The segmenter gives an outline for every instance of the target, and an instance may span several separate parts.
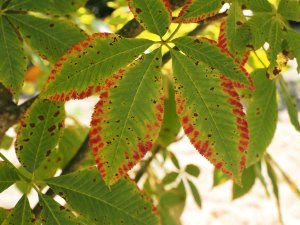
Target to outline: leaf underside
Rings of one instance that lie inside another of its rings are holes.
[[[28,171],[32,172],[36,170],[40,165],[45,158],[50,154],[52,150],[56,145],[63,130],[65,117],[64,106],[62,103],[56,102],[52,102],[48,100],[40,100],[36,100],[26,113],[21,121],[21,122],[16,141],[15,146],[18,158],[21,163]]]
[[[167,31],[168,30],[171,23],[172,17],[170,6],[168,0],[150,0],[146,1],[134,0],[129,0],[128,3],[130,9],[134,16],[145,29],[162,37]]]
[[[185,133],[197,150],[219,169],[231,177],[237,182],[240,182],[240,177],[246,162],[245,151],[248,144],[248,130],[244,112],[238,96],[234,89],[231,81],[220,75],[218,71],[212,69],[204,64],[188,58],[176,51],[172,51],[173,68],[175,79],[175,92],[177,107],[177,112],[180,118]]]
[[[82,99],[96,93],[99,93],[101,88],[99,83],[102,83],[109,77],[120,69],[126,66],[136,58],[152,44],[152,41],[143,39],[131,39],[123,38],[118,35],[106,33],[96,33],[79,43],[73,46],[56,64],[49,77],[42,96],[52,100],[60,101],[64,101],[72,99]]]
[[[161,54],[160,49],[137,59],[129,68],[124,70],[121,74],[117,74],[106,80],[103,90],[100,96],[100,100],[97,104],[91,120],[90,142],[99,170],[106,183],[112,184],[122,176],[138,162],[148,151],[152,149],[153,144],[157,137],[162,122],[164,109],[160,69],[161,63]]]
[[[175,22],[182,22],[186,23],[197,22],[201,21],[209,17],[211,17],[217,14],[221,8],[222,4],[220,0],[209,0],[211,1],[203,0],[187,0],[185,4],[180,12],[178,17],[175,20]]]
[[[13,28],[5,16],[0,16],[0,68],[1,72],[0,77],[0,82],[13,94],[16,99],[18,99],[18,96],[23,84],[24,76],[26,69],[26,59],[23,51],[23,47],[18,37]]]
[[[114,185],[108,188],[96,169],[90,169],[46,180],[47,184],[57,193],[63,197],[74,211],[81,216],[91,221],[89,224],[105,224],[122,225],[126,224],[147,225],[158,225],[158,219],[153,211],[150,202],[146,201],[144,197],[138,191],[134,183],[127,179],[122,179]]]

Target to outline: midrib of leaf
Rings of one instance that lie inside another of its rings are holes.
[[[112,58],[113,58],[119,55],[125,54],[129,52],[142,47],[145,46],[150,45],[148,44],[144,44],[146,45],[142,45],[134,48],[130,48],[129,50],[126,50],[122,52],[117,53],[113,55],[103,59],[102,60],[97,62],[92,65],[89,65],[89,66],[82,69],[78,71],[76,72],[78,73],[73,73],[72,77],[70,77],[70,80],[75,78],[76,77],[80,75],[80,73],[93,67],[95,67],[99,64],[111,59]],[[55,85],[63,84],[61,83],[65,84],[65,80],[64,80],[60,82],[55,83],[57,84]]]
[[[26,207],[26,200],[27,200],[25,196],[24,199],[25,197],[24,201],[22,213],[21,224],[22,225],[24,224],[25,211]]]
[[[148,225],[143,221],[142,221],[135,217],[131,215],[125,211],[120,208],[119,208],[104,200],[93,196],[86,193],[75,190],[69,187],[67,187],[63,185],[55,183],[50,183],[52,182],[48,180],[47,183],[62,188],[66,189],[75,193],[80,194],[84,196],[88,197],[101,202],[108,205],[113,208],[125,214],[129,217],[134,219],[140,222],[143,224]]]
[[[152,20],[156,28],[158,33],[161,33],[159,32],[160,30],[158,26],[156,22],[155,24],[155,20],[154,17],[152,13],[152,10],[150,10],[148,3],[151,2],[146,0],[145,3],[147,8],[150,13]]]
[[[34,163],[33,166],[34,164],[33,168],[32,179],[34,179],[34,172],[36,168],[35,168],[36,166],[37,156],[40,151],[41,144],[41,140],[40,138],[40,142],[39,142],[37,147],[37,151],[35,155]],[[42,138],[45,132],[45,128],[47,124],[46,122],[44,123],[42,124],[44,124],[42,133],[40,137]],[[46,118],[48,118],[51,106],[49,105],[48,107],[47,114]]]
[[[223,140],[223,136],[222,136],[220,131],[219,130],[215,120],[214,119],[209,108],[203,98],[201,92],[197,87],[193,80],[190,76],[184,64],[181,63],[180,60],[177,60],[182,66],[188,76],[188,77],[193,84],[198,93],[200,97],[202,102],[204,103],[205,107],[209,114],[209,116],[213,122],[213,124],[215,128],[215,131],[216,129],[219,136],[219,138],[220,138],[223,145],[223,146],[227,146]],[[228,151],[225,151],[225,154],[230,157],[230,153],[229,155]]]
[[[146,75],[149,71],[149,70],[151,67],[155,57],[154,57],[146,70],[146,71],[143,77],[142,78],[140,83],[135,93],[137,93],[134,96],[133,100],[131,104],[128,112],[126,116],[126,121],[125,119],[124,125],[121,132],[120,138],[118,140],[117,145],[114,152],[113,157],[112,163],[113,161],[115,165],[115,159],[117,150],[119,146],[120,142],[122,139],[124,132],[125,128],[127,125],[129,117],[131,111],[133,106],[136,99],[137,94],[139,91],[146,76]]]
[[[16,6],[21,5],[25,3],[27,3],[32,0],[23,0],[23,2],[21,2],[14,4],[8,6],[9,9]]]
[[[13,75],[12,65],[11,58],[9,52],[9,50],[5,36],[4,27],[4,22],[2,22],[2,27],[1,27],[3,35],[3,39],[5,43],[5,47],[8,58],[7,56],[8,59],[7,59],[9,63],[9,66],[10,74],[13,78],[12,74]],[[7,18],[4,17],[2,17],[2,21],[3,21]]]
[[[60,224],[60,223],[57,217],[56,217],[54,212],[52,212],[51,208],[47,203],[45,200],[44,198],[43,200],[42,194],[38,195],[40,196],[45,205],[48,209],[48,210],[52,216],[54,220],[55,220],[58,225],[63,225],[65,224]]]
[[[63,45],[67,48],[71,47],[70,46],[53,36],[49,35],[50,33],[50,32],[48,33],[44,32],[36,27],[31,25],[32,24],[25,23],[24,21],[17,19],[16,18],[18,17],[13,17],[14,19],[27,26],[32,28],[37,31],[45,35],[50,39],[52,39],[58,42]]]

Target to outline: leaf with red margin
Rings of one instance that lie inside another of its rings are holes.
[[[115,34],[105,33],[96,33],[83,41],[73,46],[56,64],[49,77],[46,85],[42,94],[42,97],[58,101],[66,101],[72,99],[82,99],[91,96],[92,94],[100,92],[100,85],[106,78],[111,76],[121,68],[126,66],[152,45],[152,41],[144,39],[128,39]]]
[[[175,79],[175,93],[177,105],[177,112],[180,118],[185,134],[189,137],[191,142],[197,150],[211,162],[216,168],[220,169],[227,175],[233,178],[238,184],[241,180],[241,175],[246,163],[246,149],[249,141],[247,123],[245,119],[245,114],[238,95],[234,89],[232,82],[217,71],[200,62],[200,63],[185,56],[177,51],[172,51],[173,68]]]
[[[141,57],[134,62],[135,65],[131,65],[126,71],[124,70],[106,80],[100,99],[96,106],[92,117],[90,135],[90,142],[98,168],[103,178],[108,185],[112,185],[138,162],[142,159],[147,152],[152,149],[153,143],[157,139],[163,118],[164,104],[160,71],[161,61],[161,51],[158,49],[151,53]]]
[[[189,57],[193,58],[196,61],[205,63],[206,65],[218,70],[222,74],[233,81],[240,83],[244,85],[250,85],[246,75],[247,71],[240,63],[240,62],[232,58],[231,54],[223,49],[219,48],[217,42],[214,41],[207,38],[199,38],[199,39],[192,37],[181,37],[172,41],[175,45]]]
[[[171,7],[168,0],[149,0],[145,1],[137,0],[128,0],[128,4],[130,9],[134,16],[138,21],[145,29],[162,37],[167,31],[168,30],[172,20],[172,16]]]
[[[211,17],[217,14],[221,8],[224,3],[222,2],[224,1],[216,0],[208,0],[210,1],[204,0],[187,0],[185,4],[180,12],[178,17],[174,20],[174,22],[178,22],[189,23],[195,22],[195,23],[203,20],[209,17]]]
[[[228,49],[228,45],[227,40],[228,40],[227,35],[227,22],[224,17],[221,23],[217,46],[221,49],[222,53],[223,52],[235,60],[236,63],[240,64],[240,66],[241,70],[246,78],[247,78],[248,82],[251,85],[246,85],[240,82],[234,81],[233,82],[234,87],[238,88],[242,88],[250,90],[255,90],[255,87],[252,79],[250,75],[246,70],[244,67],[250,55],[250,52],[246,52],[243,56],[244,57],[240,57],[237,55],[232,54]]]

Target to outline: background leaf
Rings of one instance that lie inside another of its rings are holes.
[[[167,185],[174,182],[178,176],[179,174],[176,172],[171,172],[167,174],[166,175],[163,179],[162,182],[162,184]]]
[[[24,76],[26,69],[26,59],[23,51],[23,47],[14,29],[9,22],[6,17],[0,15],[0,68],[1,72],[0,79],[0,83],[3,83],[4,86],[9,89],[12,94],[14,95],[15,99],[18,99],[18,96],[22,87]]]
[[[47,184],[57,193],[63,196],[66,200],[71,208],[76,211],[79,215],[89,219],[91,221],[95,221],[96,225],[100,220],[102,224],[109,223],[116,225],[130,224],[149,225],[158,225],[158,219],[152,210],[152,207],[150,203],[143,199],[142,195],[138,192],[135,185],[130,181],[126,179],[122,179],[109,189],[104,182],[96,169],[90,169],[58,177],[52,178],[46,180]]]
[[[275,133],[276,127],[277,126],[278,110],[276,95],[277,94],[275,81],[266,79],[266,69],[259,69],[250,74],[253,80],[256,88],[253,92],[246,92],[252,96],[248,105],[247,106],[247,117],[248,125],[249,129],[250,139],[249,145],[247,151],[247,166],[249,166],[260,160],[264,154],[268,146],[271,142]]]
[[[52,102],[48,100],[37,99],[29,109],[26,114],[23,118],[19,129],[15,146],[17,153],[18,158],[22,165],[30,172],[34,172],[40,165],[45,158],[50,154],[52,150],[56,145],[63,130],[65,117],[64,106],[62,103]]]
[[[190,187],[192,194],[193,197],[196,203],[200,208],[202,207],[202,203],[201,198],[199,192],[197,188],[192,181],[188,180],[188,183]]]
[[[278,12],[286,18],[286,19],[296,21],[300,21],[300,4],[299,0],[280,0],[278,7]]]
[[[27,15],[21,15],[15,14],[8,17],[16,27],[17,27],[26,43],[28,43],[32,48],[37,50],[40,55],[47,59],[52,63],[56,62],[60,57],[64,55],[67,50],[72,46],[85,38],[87,36],[79,28],[72,24],[62,20],[48,19],[39,18],[35,16]]]
[[[241,197],[250,191],[254,184],[256,179],[256,174],[254,166],[252,166],[245,169],[242,176],[242,186],[238,186],[237,184],[233,184],[232,194],[232,198],[235,199]]]
[[[100,91],[100,83],[104,83],[107,78],[111,76],[119,70],[125,67],[146,50],[152,43],[152,41],[143,39],[128,39],[114,34],[102,33],[96,33],[83,41],[72,47],[65,56],[60,59],[55,65],[54,69],[48,80],[48,83],[42,96],[55,100],[63,101],[71,99],[82,99]]]
[[[296,58],[298,66],[298,73],[300,73],[300,33],[293,29],[288,29],[287,33],[286,38],[287,39],[290,51],[292,52],[294,57]]]
[[[168,29],[172,19],[172,16],[170,6],[168,1],[166,0],[150,0],[146,1],[134,0],[129,0],[128,3],[131,11],[135,17],[144,28],[149,31],[153,33],[157,34],[161,37],[165,34]]]
[[[198,177],[200,175],[200,171],[199,167],[195,166],[197,165],[192,164],[188,164],[185,169],[185,173],[186,172],[191,175],[195,177]]]
[[[97,164],[100,172],[107,184],[112,184],[134,166],[148,151],[152,149],[154,142],[158,136],[163,117],[163,98],[161,90],[162,86],[160,70],[161,62],[161,51],[158,49],[151,53],[144,56],[137,60],[136,65],[132,65],[121,75],[115,76],[108,82],[101,95],[101,98],[95,107],[91,122],[90,141]]]

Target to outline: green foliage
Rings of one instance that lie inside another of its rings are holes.
[[[13,184],[20,179],[16,170],[11,165],[6,162],[0,162],[0,193],[2,192]]]

